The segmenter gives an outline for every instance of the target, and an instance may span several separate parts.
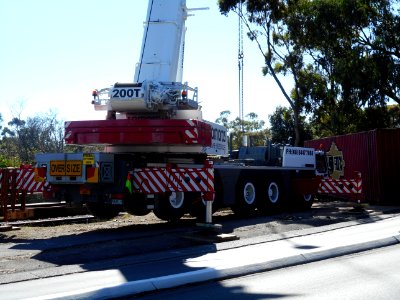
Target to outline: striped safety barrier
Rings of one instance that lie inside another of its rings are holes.
[[[362,182],[361,175],[357,171],[356,178],[352,179],[341,179],[325,178],[321,180],[318,190],[318,194],[324,195],[343,196],[348,196],[352,198],[357,198],[357,200],[361,200],[360,198],[362,194]]]
[[[12,188],[17,190],[26,192],[30,193],[35,192],[43,192],[48,183],[43,181],[39,182],[35,181],[35,173],[34,168],[23,166],[19,168],[6,168],[0,169],[0,190],[4,181],[2,177],[7,176],[8,178],[8,185]]]
[[[138,168],[131,172],[130,173],[132,184],[133,192],[147,194],[155,194],[167,192],[175,192],[179,191],[184,192],[214,192],[214,172],[212,167],[207,166],[199,168],[181,168],[165,167],[143,168]]]

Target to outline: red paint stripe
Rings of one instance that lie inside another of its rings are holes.
[[[195,191],[198,192],[204,192],[208,190],[205,188],[203,180],[202,180],[198,171],[198,169],[195,169],[188,173],[190,180],[190,181],[195,187]],[[199,181],[197,178],[201,179],[200,180],[200,183]]]
[[[169,169],[167,168],[168,175],[168,180],[169,180],[171,185],[179,191],[187,191],[181,188],[183,187],[180,184],[180,179],[177,175],[173,170],[177,170],[175,169]]]
[[[167,187],[165,175],[165,168],[158,168],[153,170],[152,171],[151,173],[154,177],[154,181],[161,190],[163,192],[167,191]]]
[[[134,183],[138,188],[140,193],[146,193],[151,192],[150,185],[149,187],[148,182],[145,176],[144,172],[138,172],[134,174]]]
[[[183,178],[189,177],[189,182],[184,181],[189,187],[188,191],[198,192],[202,190],[200,185],[195,180],[195,175],[194,177],[195,171],[195,169],[190,169],[184,170],[186,169],[181,169],[184,173],[183,172],[184,176]],[[182,184],[184,184],[183,182]]]
[[[210,169],[203,170],[205,169],[200,169],[202,170],[197,173],[201,180],[204,185],[206,186],[204,191],[206,192],[208,191],[212,192],[214,191],[213,178],[213,171],[211,174]],[[211,170],[212,172],[212,169]]]

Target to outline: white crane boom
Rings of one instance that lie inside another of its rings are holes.
[[[141,50],[139,60],[136,67],[133,83],[115,83],[113,87],[93,92],[94,99],[93,103],[96,110],[108,110],[107,119],[122,118],[183,118],[202,119],[197,97],[197,89],[191,88],[182,82],[184,44],[186,28],[185,24],[188,14],[188,10],[186,6],[186,0],[149,0],[147,15],[145,23]]]
[[[185,0],[149,0],[147,16],[145,23],[140,56],[136,69],[134,78],[134,82],[139,83],[144,81],[177,82],[182,82],[183,58],[184,40],[186,28],[185,27],[185,21],[187,17],[187,9]]]

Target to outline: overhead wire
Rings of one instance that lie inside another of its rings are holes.
[[[238,71],[239,75],[238,77],[239,85],[238,83],[239,107],[239,118],[241,122],[241,127],[243,133],[244,131],[244,126],[243,122],[244,118],[244,85],[243,87],[244,79],[244,60],[243,37],[243,32],[242,9],[242,4],[243,3],[239,2],[238,11]]]

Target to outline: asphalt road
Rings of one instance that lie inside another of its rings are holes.
[[[400,294],[400,245],[386,247],[369,251],[316,262],[232,279],[165,291],[145,296],[138,296],[124,299],[140,299],[144,300],[159,299],[165,300],[170,299],[239,299],[243,300],[250,299],[339,299],[398,299]]]

